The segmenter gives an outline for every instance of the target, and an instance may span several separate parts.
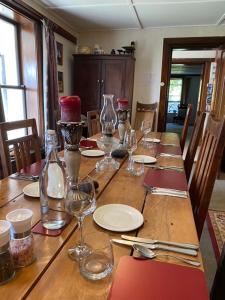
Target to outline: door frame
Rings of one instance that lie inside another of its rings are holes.
[[[177,38],[165,38],[163,42],[162,68],[161,75],[161,83],[159,107],[158,120],[158,125],[157,130],[162,132],[166,130],[166,116],[167,102],[169,87],[170,74],[171,70],[172,58],[172,50],[175,49],[185,48],[187,50],[212,50],[218,48],[225,43],[225,36],[216,36],[214,37],[199,37]]]

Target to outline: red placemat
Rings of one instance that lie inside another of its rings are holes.
[[[87,140],[82,140],[80,141],[80,145],[81,149],[83,146],[84,148],[87,147],[93,148],[97,148],[97,144],[96,141],[85,139]]]
[[[158,187],[162,188],[175,189],[183,191],[187,191],[188,190],[186,177],[185,172],[181,172],[174,170],[167,170],[153,169],[149,169],[145,176],[143,184],[148,188],[153,187]]]
[[[39,175],[43,167],[44,167],[45,161],[43,158],[42,160],[32,164],[32,165],[26,167],[20,170],[21,173],[23,173],[36,176]]]
[[[206,284],[204,274],[201,270],[189,267],[180,266],[178,265],[161,262],[146,260],[138,260],[127,256],[125,256],[120,259],[108,298],[108,300],[166,300],[209,300],[209,298]]]
[[[158,144],[156,146],[156,151],[157,155],[159,153],[166,153],[171,154],[180,155],[182,154],[181,150],[179,146],[178,147],[176,146],[169,146]]]
[[[51,230],[49,230],[43,227],[42,224],[41,220],[37,223],[34,226],[31,231],[33,232],[31,233],[33,233],[49,236],[59,236],[66,227],[70,222],[71,221],[71,217],[68,217],[68,220],[65,226],[59,229]]]

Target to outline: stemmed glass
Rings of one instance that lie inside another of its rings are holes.
[[[75,216],[77,219],[80,232],[80,240],[79,244],[72,248],[67,251],[71,259],[79,261],[83,257],[89,255],[91,250],[89,248],[84,242],[83,237],[83,223],[84,217],[91,214],[95,211],[96,207],[95,189],[92,179],[88,177],[84,179],[76,181],[72,178],[69,178],[67,183],[66,202],[65,200],[66,206],[66,211],[71,215]]]
[[[132,129],[125,132],[124,141],[124,146],[127,150],[129,154],[128,166],[127,169],[128,171],[132,171],[132,161],[131,156],[132,158],[132,154],[137,148],[137,140],[135,130],[132,130]]]
[[[147,134],[151,132],[152,126],[152,125],[151,121],[147,120],[143,120],[141,126],[141,132],[143,133],[144,137],[144,146],[146,146],[146,140]]]

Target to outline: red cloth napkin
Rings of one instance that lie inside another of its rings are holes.
[[[81,149],[83,147],[88,147],[97,148],[97,144],[96,141],[85,139],[87,140],[82,140],[80,141],[80,145]]]
[[[20,170],[21,173],[23,173],[36,176],[39,175],[43,167],[44,167],[45,161],[43,158],[42,160],[32,164],[32,165],[26,167]]]
[[[185,300],[209,300],[204,274],[201,270],[190,267],[186,267],[173,264],[147,260],[140,260],[125,256],[120,259],[108,298],[108,300]]]
[[[157,144],[156,147],[156,153],[165,153],[170,154],[181,155],[182,153],[180,147],[172,146],[167,146],[159,144]]]
[[[179,172],[175,170],[167,170],[153,169],[149,169],[145,176],[143,184],[148,188],[153,187],[166,188],[171,189],[175,189],[183,191],[187,191],[188,190],[186,177],[185,172]]]

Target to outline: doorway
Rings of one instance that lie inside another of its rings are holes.
[[[198,38],[172,38],[164,39],[163,51],[162,66],[161,82],[160,101],[159,105],[158,126],[158,131],[165,131],[166,129],[167,114],[168,106],[169,89],[170,85],[171,72],[173,61],[172,53],[176,50],[186,51],[207,50],[215,50],[225,43],[225,37],[200,37]],[[207,94],[207,86],[208,82],[207,77],[209,77],[210,71],[210,62],[205,62],[204,64],[202,77],[201,80],[201,94],[200,98],[204,99],[205,102],[199,102],[198,110],[205,111]]]

